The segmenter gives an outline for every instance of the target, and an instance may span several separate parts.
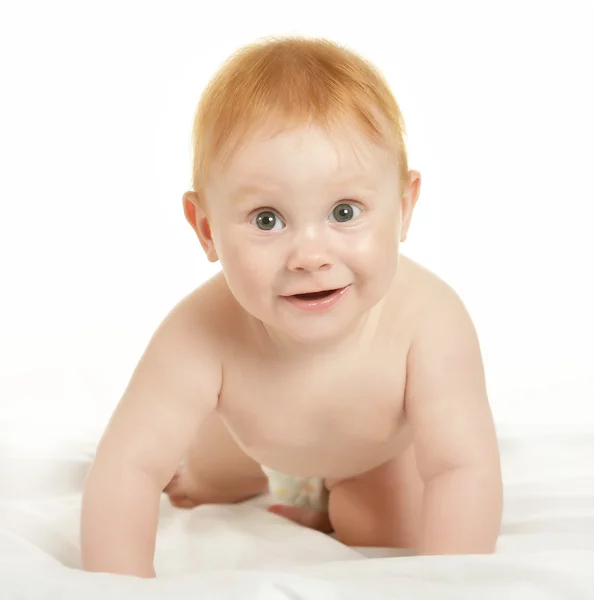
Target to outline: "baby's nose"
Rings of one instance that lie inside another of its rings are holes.
[[[293,271],[302,272],[310,272],[320,270],[329,270],[332,266],[332,262],[324,237],[317,232],[310,231],[305,235],[296,238],[288,263],[288,268]]]
[[[289,269],[293,271],[302,272],[312,272],[320,270],[327,270],[331,268],[332,264],[321,255],[309,255],[311,256],[295,258],[289,262]]]

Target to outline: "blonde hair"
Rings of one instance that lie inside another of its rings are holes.
[[[381,73],[371,64],[353,52],[329,40],[298,37],[283,37],[263,40],[245,46],[231,56],[209,82],[199,101],[194,120],[193,135],[193,190],[198,193],[203,189],[212,160],[219,159],[223,162],[230,157],[247,134],[275,117],[283,127],[312,121],[326,128],[351,116],[355,123],[368,140],[394,150],[399,164],[401,183],[408,184],[408,160],[404,141],[405,131],[404,121],[397,103]]]

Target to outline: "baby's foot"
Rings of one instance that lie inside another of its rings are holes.
[[[303,526],[317,530],[324,533],[333,533],[333,528],[330,521],[328,512],[313,509],[282,505],[273,505],[268,508],[269,512],[282,516],[295,522]]]
[[[204,499],[200,497],[197,487],[183,467],[180,467],[171,480],[168,485],[164,488],[163,492],[167,494],[172,505],[179,508],[192,508],[200,504],[204,503]]]

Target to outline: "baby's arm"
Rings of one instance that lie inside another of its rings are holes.
[[[412,427],[418,467],[425,484],[422,527],[417,549],[419,554],[472,554],[493,552],[500,529],[502,512],[502,486],[499,453],[495,429],[487,397],[483,364],[479,344],[473,324],[463,304],[451,288],[444,286],[432,303],[409,352],[406,399],[406,411]]]
[[[161,492],[173,475],[199,426],[216,405],[221,384],[221,370],[216,351],[207,341],[207,336],[190,296],[173,309],[155,333],[134,372],[130,382],[99,444],[96,457],[86,478],[82,504],[81,535],[82,566],[85,570],[154,577],[153,562]]]

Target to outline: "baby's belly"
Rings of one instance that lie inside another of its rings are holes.
[[[262,420],[249,426],[245,423],[236,422],[223,416],[231,434],[242,449],[257,462],[276,471],[291,475],[306,477],[319,477],[332,480],[346,479],[366,472],[384,463],[400,453],[408,444],[410,440],[409,431],[403,419],[388,426],[378,420],[376,427],[371,423],[345,425],[339,422],[333,427],[321,427],[317,422],[304,427],[295,422],[290,426],[275,426],[274,419]]]

